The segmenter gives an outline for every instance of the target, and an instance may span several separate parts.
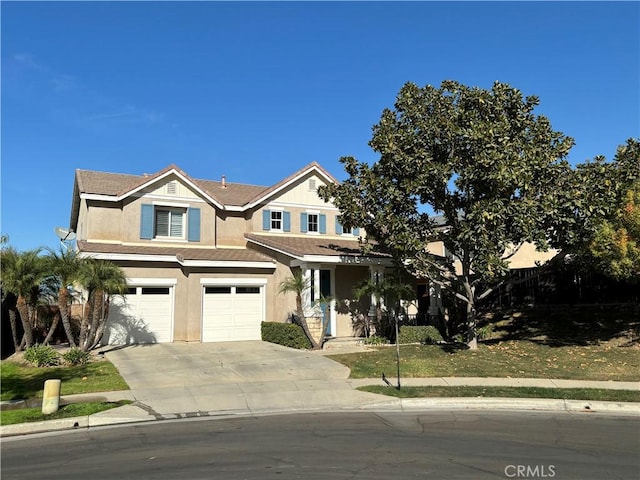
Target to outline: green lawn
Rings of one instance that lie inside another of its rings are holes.
[[[111,362],[104,360],[96,360],[84,366],[68,367],[34,367],[8,360],[0,361],[1,401],[9,400],[35,398],[42,397],[45,379],[61,379],[61,395],[65,395],[106,391],[128,390],[130,389]]]
[[[574,388],[568,389],[562,388],[516,387],[493,387],[471,386],[445,387],[403,387],[399,390],[393,387],[376,385],[360,387],[358,390],[400,398],[469,397],[495,397],[563,399],[601,401],[630,402],[640,402],[640,391]]]
[[[531,341],[519,341],[513,340],[488,345],[482,343],[477,350],[457,350],[437,345],[405,345],[400,347],[401,364],[401,377],[494,377],[547,378],[587,380],[640,381],[640,349],[633,347],[621,347],[605,345],[573,346],[552,346]],[[373,351],[358,353],[331,355],[330,358],[351,368],[351,378],[380,378],[383,372],[388,376],[396,376],[396,348],[392,347],[377,347]]]
[[[64,405],[55,413],[47,415],[43,415],[40,408],[32,408],[9,410],[0,412],[0,425],[7,425],[24,423],[66,418],[82,416],[86,416],[103,411],[131,403],[131,401],[121,401],[117,402],[93,402]]]

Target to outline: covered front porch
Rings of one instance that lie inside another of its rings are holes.
[[[382,281],[386,272],[392,267],[391,258],[386,254],[375,252],[364,255],[357,240],[347,239],[324,238],[319,236],[288,236],[261,234],[245,234],[251,246],[264,253],[278,258],[278,262],[287,266],[288,276],[299,270],[304,280],[305,288],[302,293],[302,304],[305,317],[309,319],[321,319],[329,337],[355,337],[363,334],[358,322],[372,314],[378,301],[374,294],[357,300],[354,295],[354,288],[369,280],[374,283]],[[292,311],[278,313],[277,318],[287,317]]]

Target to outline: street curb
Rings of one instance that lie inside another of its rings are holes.
[[[366,405],[347,407],[333,407],[329,406],[306,409],[229,410],[216,412],[204,412],[200,415],[194,416],[182,414],[165,415],[161,418],[156,418],[137,405],[127,405],[88,416],[76,417],[11,425],[0,426],[0,438],[24,435],[54,432],[62,432],[107,426],[172,420],[202,418],[230,418],[244,416],[254,416],[277,415],[316,412],[396,411],[407,412],[440,410],[513,411],[536,411],[543,412],[608,414],[626,416],[640,416],[640,403],[588,401],[555,399],[519,399],[499,398],[439,397],[441,398],[394,399]]]
[[[523,399],[501,398],[473,398],[463,397],[451,398],[439,397],[441,398],[398,399],[391,405],[380,404],[381,409],[395,408],[405,411],[411,411],[423,409],[488,410],[515,410],[538,411],[550,411],[576,413],[607,413],[640,416],[640,403],[630,402],[614,402],[553,399]],[[376,406],[366,406],[368,410]]]

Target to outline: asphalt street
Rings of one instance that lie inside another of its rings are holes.
[[[4,440],[2,447],[2,477],[15,480],[38,479],[177,479],[390,479],[396,478],[463,479],[529,478],[634,480],[640,477],[640,421],[639,417],[558,413],[510,412],[506,413],[437,411],[427,413],[371,412],[349,413],[315,413],[154,422],[129,426],[33,436]]]

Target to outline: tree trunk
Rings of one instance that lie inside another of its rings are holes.
[[[67,287],[62,287],[59,292],[58,300],[58,304],[61,318],[64,330],[70,347],[76,347],[70,322],[70,316],[69,293]]]
[[[60,322],[60,314],[59,312],[55,314],[54,315],[53,320],[51,325],[45,338],[43,341],[43,345],[49,345],[50,342],[57,327]]]
[[[87,339],[88,332],[89,328],[89,320],[93,315],[93,295],[94,294],[90,293],[87,298],[87,303],[83,307],[83,314],[82,316],[80,330],[78,346],[84,350]]]
[[[313,337],[309,329],[304,312],[302,305],[301,295],[296,295],[296,306],[299,322],[302,327],[305,334],[309,340],[312,346],[312,350],[318,350],[322,348],[323,338],[320,339],[320,342],[317,342]]]
[[[29,309],[27,305],[26,300],[23,296],[18,296],[17,303],[16,307],[20,315],[24,331],[24,337],[23,335],[24,344],[25,348],[32,346],[34,341],[33,338],[33,331],[30,320]],[[23,342],[21,342],[17,351],[22,350]]]
[[[17,311],[14,307],[8,309],[8,313],[14,347],[14,351],[18,351],[20,345],[18,335],[17,315]]]
[[[467,304],[467,343],[470,349],[475,350],[478,348],[477,338],[476,317],[476,311],[474,305],[472,301]]]

